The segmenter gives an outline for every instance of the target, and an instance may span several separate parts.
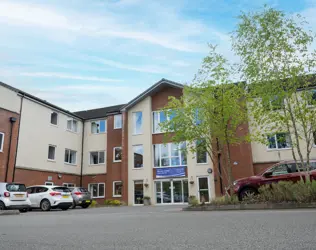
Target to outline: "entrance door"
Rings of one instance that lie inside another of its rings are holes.
[[[169,181],[163,181],[162,184],[162,203],[170,203],[172,202],[171,191],[171,182]]]
[[[143,204],[143,181],[135,181],[134,184],[134,204],[137,205]]]
[[[173,181],[173,202],[176,203],[183,203],[183,188],[182,181],[180,180],[178,181]]]
[[[198,177],[198,193],[199,199],[201,203],[205,202],[209,202],[210,201],[209,188],[209,184],[208,177]]]

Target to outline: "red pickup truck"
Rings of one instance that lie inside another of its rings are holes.
[[[305,169],[300,166],[302,165],[298,163],[300,173],[297,169],[295,161],[287,161],[285,162],[281,162],[274,165],[260,174],[253,176],[236,180],[233,184],[233,189],[234,193],[238,196],[239,200],[241,200],[245,197],[252,194],[257,194],[260,186],[279,182],[280,181],[290,181],[295,182],[299,181],[301,176],[305,177]],[[311,160],[310,163],[311,168],[310,169],[311,180],[316,180],[316,160]]]

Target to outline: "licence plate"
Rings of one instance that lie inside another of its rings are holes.
[[[90,203],[91,201],[90,200],[86,200],[86,203]]]
[[[68,198],[70,196],[68,195],[63,195],[62,198]]]
[[[25,195],[21,194],[15,194],[15,197],[23,197]]]

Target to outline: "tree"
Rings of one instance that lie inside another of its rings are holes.
[[[291,143],[292,155],[297,164],[297,168],[299,171],[298,162],[303,166],[306,159],[306,174],[309,180],[310,156],[314,143],[314,133],[316,129],[316,109],[311,107],[315,102],[316,95],[311,91],[311,87],[316,84],[314,75],[316,63],[316,53],[309,50],[314,38],[312,33],[304,29],[306,22],[299,16],[287,16],[281,11],[265,6],[263,10],[258,12],[242,13],[239,17],[239,22],[236,30],[233,34],[233,49],[241,59],[239,70],[249,85],[249,111],[251,118],[252,135],[253,139],[273,146],[276,138],[282,146]],[[290,134],[290,142],[284,134],[279,139],[268,135],[272,133],[285,131]]]
[[[237,131],[242,130],[242,125],[247,121],[247,113],[245,110],[244,85],[242,83],[238,84],[233,83],[230,79],[232,76],[232,69],[225,58],[221,55],[217,53],[215,47],[210,46],[210,54],[204,58],[202,67],[198,72],[192,84],[184,87],[183,96],[179,99],[170,96],[168,105],[164,109],[170,119],[161,124],[163,130],[167,131],[167,137],[171,136],[173,142],[179,143],[186,140],[188,150],[196,154],[201,151],[205,150],[215,166],[218,154],[224,154],[225,161],[222,175],[218,173],[220,178],[226,177],[228,184],[232,184],[233,180],[231,158],[230,152],[231,146],[241,143],[245,138],[239,135]]]

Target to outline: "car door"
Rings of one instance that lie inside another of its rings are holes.
[[[35,194],[36,187],[30,187],[26,189],[26,190],[28,194],[29,199],[31,203],[31,207],[36,207],[36,192]]]
[[[289,172],[289,168],[287,164],[286,163],[282,163],[282,164],[277,165],[274,167],[265,172],[266,173],[270,173],[269,175],[265,174],[263,174],[263,177],[261,181],[261,185],[267,185],[281,181],[288,181],[291,175]]]
[[[48,188],[39,186],[40,187],[36,187],[35,194],[36,192],[35,199],[36,207],[40,207],[40,204],[43,198],[45,198],[46,193],[48,190]]]

